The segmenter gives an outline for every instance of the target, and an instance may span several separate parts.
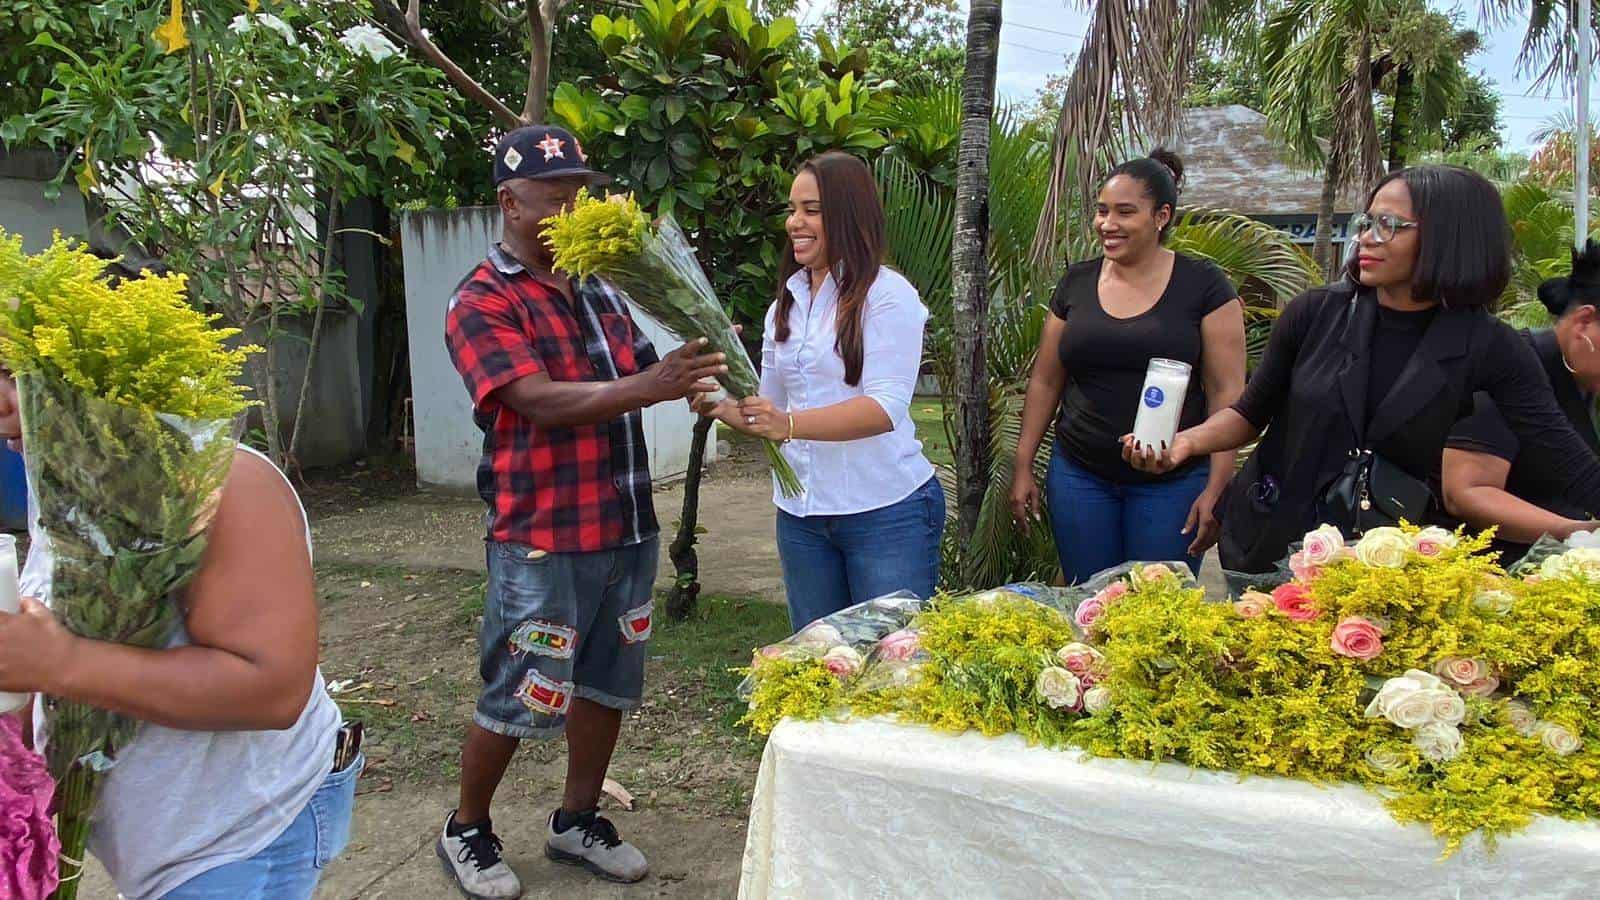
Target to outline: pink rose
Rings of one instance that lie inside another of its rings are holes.
[[[903,629],[885,636],[880,641],[878,647],[878,657],[883,660],[892,661],[903,661],[911,659],[920,649],[920,638],[917,632],[907,629]]]
[[[1089,676],[1103,659],[1102,653],[1094,648],[1079,642],[1074,642],[1066,645],[1057,652],[1057,658],[1061,666],[1081,679]]]
[[[1156,563],[1144,566],[1140,571],[1141,578],[1148,582],[1170,579],[1175,577],[1175,574],[1171,568],[1163,564]]]
[[[1499,679],[1494,674],[1487,674],[1481,678],[1461,688],[1462,692],[1472,696],[1484,698],[1492,696],[1498,689],[1500,685]]]
[[[1094,596],[1101,601],[1102,605],[1107,605],[1127,594],[1129,590],[1129,586],[1126,582],[1120,580],[1112,582]]]
[[[1289,559],[1289,565],[1291,572],[1296,580],[1302,582],[1310,582],[1322,576],[1322,567],[1309,561],[1304,550],[1291,555]]]
[[[1435,526],[1431,526],[1422,530],[1415,535],[1414,546],[1417,553],[1423,557],[1435,558],[1441,555],[1445,550],[1456,546],[1459,542],[1457,537],[1451,532]]]
[[[1483,679],[1490,674],[1488,666],[1479,660],[1469,658],[1447,657],[1438,661],[1434,667],[1434,674],[1456,685],[1463,686],[1470,685]]]
[[[1320,616],[1320,611],[1315,606],[1308,588],[1304,585],[1297,582],[1292,582],[1280,586],[1273,591],[1271,595],[1275,607],[1291,620],[1301,622],[1314,620]]]
[[[1340,557],[1346,547],[1343,535],[1336,526],[1324,525],[1304,536],[1302,551],[1298,554],[1304,564],[1313,567],[1320,567],[1333,562]]]
[[[827,670],[843,682],[854,676],[861,669],[862,661],[860,654],[848,645],[840,645],[831,649],[823,656],[821,661]]]
[[[1090,630],[1104,613],[1105,603],[1099,594],[1085,600],[1080,603],[1074,613],[1074,621],[1081,629]]]
[[[42,900],[52,894],[59,882],[58,855],[61,847],[49,812],[55,787],[48,773],[43,758],[21,743],[21,724],[14,715],[0,715],[0,896],[17,900]]]
[[[1361,617],[1351,616],[1343,619],[1335,626],[1331,638],[1332,651],[1340,655],[1365,661],[1370,660],[1380,655],[1383,649],[1381,631],[1375,624]]]

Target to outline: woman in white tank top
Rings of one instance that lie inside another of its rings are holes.
[[[127,900],[154,898],[311,898],[322,867],[341,851],[348,837],[359,759],[337,772],[331,771],[340,717],[318,669],[317,607],[306,516],[290,483],[263,457],[241,446],[227,481],[198,574],[171,602],[179,603],[183,626],[166,649],[154,651],[80,638],[65,630],[48,612],[50,563],[44,543],[36,539],[23,574],[24,609],[17,615],[0,614],[0,691],[34,692],[63,697],[120,713],[142,723],[105,780],[89,844]],[[0,438],[15,439],[20,433],[14,380],[5,372],[0,375]],[[48,720],[39,720],[35,744],[48,740]]]

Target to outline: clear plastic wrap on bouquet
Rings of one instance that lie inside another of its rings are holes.
[[[1563,554],[1579,547],[1593,547],[1597,545],[1591,533],[1583,532],[1582,537],[1575,541],[1559,539],[1549,535],[1542,536],[1530,546],[1527,552],[1507,569],[1509,575],[1523,577],[1539,573],[1546,560]]]
[[[909,591],[901,591],[851,606],[810,623],[788,638],[755,650],[750,672],[737,689],[737,695],[746,702],[750,700],[762,665],[773,660],[818,660],[843,682],[853,681],[862,671],[881,640],[887,635],[905,629],[923,607],[923,601]]]
[[[98,640],[149,648],[166,647],[180,622],[177,606],[169,597],[196,574],[233,456],[236,434],[233,420],[187,420],[99,399],[58,378],[32,372],[17,376],[30,495],[37,506],[40,539],[51,562],[49,600],[54,615],[73,633]],[[98,783],[137,727],[131,719],[81,703],[45,697],[50,727],[45,752],[58,785],[63,848],[80,848]]]

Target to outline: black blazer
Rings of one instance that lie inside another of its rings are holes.
[[[1425,332],[1415,354],[1369,420],[1366,407],[1371,345],[1377,318],[1376,293],[1346,282],[1315,289],[1294,300],[1276,323],[1262,361],[1235,409],[1256,427],[1266,429],[1260,444],[1224,494],[1219,550],[1224,568],[1249,573],[1270,571],[1286,554],[1288,546],[1320,523],[1319,498],[1357,449],[1370,449],[1440,493],[1442,452],[1454,424],[1471,412],[1474,392],[1489,393],[1520,440],[1568,463],[1548,476],[1565,490],[1600,507],[1600,465],[1557,406],[1538,358],[1518,333],[1483,309],[1441,309]],[[1453,525],[1440,513],[1431,523]]]

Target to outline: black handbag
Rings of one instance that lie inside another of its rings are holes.
[[[1397,525],[1402,519],[1415,525],[1426,523],[1435,506],[1435,498],[1427,483],[1413,477],[1397,466],[1369,450],[1352,451],[1350,461],[1323,493],[1324,512],[1330,521],[1349,534],[1357,535],[1376,527]]]

